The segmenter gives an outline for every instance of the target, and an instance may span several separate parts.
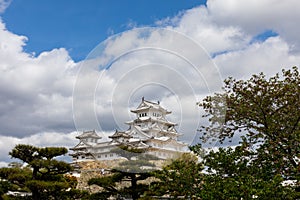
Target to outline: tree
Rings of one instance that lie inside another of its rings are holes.
[[[16,167],[8,168],[4,168],[0,169],[0,177],[10,183],[10,186],[14,186],[17,190],[30,191],[32,194],[32,199],[72,199],[79,196],[80,197],[82,193],[76,190],[77,180],[64,175],[65,173],[70,172],[72,168],[69,164],[62,161],[58,161],[53,158],[67,153],[67,149],[63,147],[48,147],[42,148],[36,147],[29,145],[19,144],[9,153],[13,158],[17,158],[29,165],[25,168]]]
[[[155,181],[150,184],[149,191],[146,192],[146,196],[169,196],[172,198],[178,198],[178,197],[186,199],[198,199],[202,186],[203,175],[201,172],[203,168],[202,164],[198,162],[198,158],[196,156],[189,153],[187,153],[174,160],[170,163],[163,167],[163,169],[154,172],[154,176],[157,181]]]
[[[2,180],[0,182],[1,191],[0,195],[1,195],[0,199],[2,199],[2,195],[3,195],[9,191],[29,192],[31,191],[26,187],[26,181],[30,179],[31,177],[32,172],[30,168],[26,167],[23,168],[19,167],[14,167],[12,168],[0,168],[0,176]]]
[[[148,188],[148,183],[137,183],[152,176],[151,171],[155,170],[155,164],[151,163],[150,160],[157,160],[157,158],[153,156],[144,154],[146,149],[141,149],[124,145],[123,145],[111,151],[127,159],[119,164],[120,165],[112,169],[110,175],[97,178],[93,178],[88,181],[89,185],[95,184],[103,188],[103,190],[95,195],[97,199],[101,198],[106,199],[110,196],[130,196],[134,200],[138,199]],[[119,187],[118,183],[122,182],[129,182],[131,186]]]
[[[221,148],[217,151],[212,151],[205,156],[202,163],[207,167],[206,173],[204,175],[202,183],[202,189],[199,194],[202,200],[209,199],[219,199],[221,200],[234,199],[238,200],[243,199],[251,199],[255,198],[262,199],[295,199],[297,195],[292,187],[287,187],[282,184],[283,178],[278,174],[270,177],[266,168],[258,167],[255,162],[252,162],[252,158],[256,155],[243,150],[244,146],[239,146],[234,149],[230,148]]]
[[[207,96],[200,105],[207,113],[203,116],[209,119],[210,123],[208,126],[203,126],[200,130],[203,135],[202,140],[207,141],[213,137],[218,138],[220,142],[232,137],[237,134],[242,134],[242,139],[241,144],[236,150],[224,151],[220,150],[216,153],[211,153],[209,157],[205,157],[205,164],[210,166],[214,171],[214,175],[207,177],[214,178],[219,183],[226,181],[235,180],[231,183],[233,186],[236,180],[240,184],[242,183],[236,179],[231,177],[248,178],[254,185],[246,187],[254,189],[265,185],[265,190],[272,188],[265,184],[269,181],[275,181],[278,187],[279,182],[283,180],[298,180],[299,185],[300,176],[300,169],[299,164],[300,152],[300,76],[297,67],[287,70],[283,70],[281,75],[277,74],[269,79],[262,73],[253,76],[248,80],[237,80],[233,78],[229,78],[225,80],[224,93],[218,93],[212,96]],[[234,176],[224,179],[224,175],[228,176],[228,172],[230,165],[232,170],[237,170]],[[239,170],[242,166],[243,170]]]
[[[8,192],[11,187],[10,183],[7,181],[0,181],[0,198],[1,200],[4,198],[1,196]]]

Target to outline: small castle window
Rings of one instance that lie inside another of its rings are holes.
[[[147,113],[143,113],[139,114],[140,117],[144,117],[147,116]]]

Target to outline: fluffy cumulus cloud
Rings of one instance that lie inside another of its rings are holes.
[[[37,132],[51,130],[70,130],[73,128],[71,102],[72,104],[72,90],[76,73],[75,64],[70,58],[66,49],[54,49],[49,52],[42,52],[39,56],[35,57],[29,54],[23,52],[23,46],[25,45],[26,37],[16,35],[6,30],[4,24],[1,22],[0,39],[1,48],[0,51],[0,68],[1,72],[0,87],[1,98],[0,105],[1,114],[0,119],[1,125],[0,131],[2,135],[21,137]]]
[[[207,2],[208,10],[211,14],[212,19],[221,25],[230,26],[236,26],[241,28],[251,35],[255,35],[263,32],[269,29],[274,31],[278,33],[285,41],[289,43],[291,50],[300,51],[300,43],[299,38],[300,30],[298,27],[298,21],[300,17],[300,13],[297,11],[300,6],[300,2],[296,0],[281,1],[279,0],[262,0],[264,1],[257,0],[249,1],[243,0],[239,1],[233,0],[226,1],[218,0],[211,0]]]
[[[186,34],[196,40],[199,44],[203,46],[214,59],[220,70],[223,77],[231,76],[242,77],[248,76],[251,74],[263,71],[270,74],[274,74],[284,67],[289,67],[295,65],[299,66],[299,55],[300,41],[298,37],[300,30],[297,25],[300,15],[297,9],[300,5],[300,2],[295,0],[285,1],[272,0],[256,1],[241,1],[231,0],[227,1],[217,0],[209,0],[206,7],[204,6],[197,7],[187,11],[174,19],[163,20],[159,23],[166,26]],[[273,38],[268,38],[267,32],[274,32]],[[265,36],[266,38],[258,38],[258,36]]]
[[[64,147],[68,148],[73,147],[75,143],[76,145],[76,141],[75,137],[79,134],[75,131],[67,133],[54,131],[55,132],[40,132],[27,137],[20,138],[9,136],[0,136],[0,156],[1,160],[0,165],[4,165],[10,162],[10,158],[8,156],[9,152],[15,145],[20,144],[28,144],[36,146],[41,146],[39,147],[46,146]],[[65,157],[65,159],[70,159],[67,157]]]
[[[59,137],[58,136],[53,137],[56,132],[62,132],[69,133],[75,131],[72,116],[72,91],[77,72],[76,65],[69,56],[65,49],[54,49],[48,52],[44,52],[36,57],[23,51],[23,47],[26,45],[27,37],[18,35],[6,30],[4,22],[0,22],[0,69],[1,73],[0,86],[0,116],[1,152],[0,159],[7,161],[8,157],[7,153],[16,143],[29,143],[43,146],[51,143],[54,138],[60,139],[68,144],[68,140],[63,136]],[[39,134],[44,135],[41,138]]]
[[[27,40],[26,36],[17,35],[5,29],[5,24],[0,21],[0,68],[1,72],[0,91],[0,166],[9,161],[7,153],[16,143],[27,143],[40,146],[73,146],[76,142],[74,138],[80,130],[95,129],[106,135],[116,128],[121,129],[128,128],[123,123],[135,118],[129,111],[139,104],[142,96],[149,100],[161,100],[161,105],[174,112],[168,118],[178,124],[178,131],[186,134],[181,138],[188,142],[192,140],[200,123],[205,123],[201,117],[202,111],[197,108],[196,102],[201,100],[205,95],[218,91],[222,85],[222,79],[231,76],[238,78],[248,78],[252,74],[263,71],[268,75],[272,75],[284,68],[288,68],[295,65],[299,67],[300,59],[300,41],[298,37],[300,30],[296,23],[300,20],[300,14],[296,9],[300,7],[297,0],[281,1],[275,0],[251,1],[231,0],[227,1],[217,0],[208,0],[206,6],[200,6],[184,11],[172,18],[167,18],[156,22],[158,28],[137,29],[120,34],[103,43],[92,52],[87,60],[75,63],[64,48],[44,52],[37,56],[26,53],[22,50]],[[0,12],[4,11],[9,2],[0,0]],[[276,33],[271,35],[266,34],[269,32]]]
[[[185,35],[170,29],[152,28],[142,28],[129,31],[116,36],[107,41],[96,48],[89,59],[82,63],[81,70],[78,77],[73,98],[74,102],[74,114],[77,128],[84,129],[91,127],[106,131],[116,128],[121,129],[128,129],[124,123],[135,116],[129,111],[139,104],[142,96],[149,100],[155,101],[160,100],[163,106],[174,111],[169,119],[179,123],[178,131],[186,133],[183,138],[188,142],[192,141],[198,126],[200,115],[200,111],[195,104],[200,100],[199,96],[221,89],[222,81],[217,68],[203,48],[194,41]],[[100,69],[100,76],[95,76],[95,72]]]

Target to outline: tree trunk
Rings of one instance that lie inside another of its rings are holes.
[[[131,195],[133,200],[137,200],[139,197],[139,195],[137,191],[137,180],[135,175],[134,173],[131,177],[131,188],[132,186]]]

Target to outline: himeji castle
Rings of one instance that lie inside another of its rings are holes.
[[[142,149],[146,154],[150,154],[162,159],[176,158],[180,154],[188,151],[187,144],[178,140],[178,137],[182,135],[177,132],[175,127],[177,124],[167,120],[166,116],[172,112],[162,107],[159,102],[154,102],[148,101],[142,98],[142,101],[136,109],[130,111],[136,115],[135,119],[125,123],[130,127],[125,131],[117,131],[108,138],[101,137],[94,131],[86,131],[76,137],[80,141],[77,145],[69,149],[73,151],[70,155],[72,156],[74,162],[92,160],[110,160],[119,159],[120,157],[114,150],[121,146],[134,147],[132,148]]]

